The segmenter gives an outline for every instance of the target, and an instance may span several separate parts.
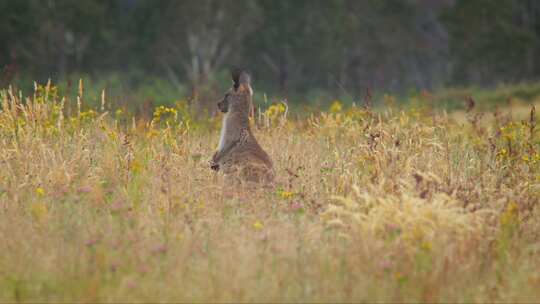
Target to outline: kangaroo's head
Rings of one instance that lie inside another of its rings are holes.
[[[232,72],[233,87],[228,90],[222,100],[217,103],[218,108],[221,112],[226,113],[230,111],[235,112],[249,113],[251,104],[251,100],[253,91],[250,85],[250,78],[249,74],[245,71],[238,69],[234,69]]]

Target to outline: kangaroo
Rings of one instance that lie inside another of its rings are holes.
[[[222,170],[225,175],[237,174],[237,176],[240,180],[252,182],[272,182],[274,177],[273,165],[271,160],[267,153],[263,150],[252,133],[249,119],[252,109],[252,99],[253,91],[250,84],[250,77],[246,71],[236,69],[232,71],[233,87],[228,90],[222,100],[217,103],[217,107],[224,114],[220,138],[217,150],[210,161],[210,168],[216,171]]]

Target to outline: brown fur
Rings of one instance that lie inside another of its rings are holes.
[[[252,90],[250,84],[250,77],[246,72],[237,70],[232,73],[234,86],[227,91],[223,100],[218,103],[218,107],[225,115],[223,122],[219,146],[211,161],[211,168],[217,171],[221,170],[225,175],[234,176],[241,181],[256,182],[271,182],[274,177],[273,164],[268,154],[264,151],[255,138],[251,130],[249,118],[252,107]]]

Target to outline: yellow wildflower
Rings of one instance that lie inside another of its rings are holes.
[[[432,244],[429,242],[425,241],[421,244],[420,248],[425,251],[431,251],[432,247]]]
[[[331,105],[329,110],[330,110],[331,113],[337,113],[341,112],[343,107],[341,102],[338,100],[334,100]]]
[[[39,187],[38,186],[35,191],[38,196],[44,196],[45,194],[45,190],[43,188]]]
[[[96,117],[97,115],[97,113],[93,110],[89,109],[91,110],[85,111],[80,113],[80,119],[83,120],[90,120]]]
[[[285,199],[289,199],[293,197],[294,195],[294,193],[289,191],[282,190],[278,190],[277,193],[277,195],[281,198]]]
[[[257,230],[261,230],[265,227],[264,226],[261,222],[257,220],[253,225],[253,228]]]
[[[507,156],[508,155],[508,151],[504,148],[502,148],[497,154],[497,156],[503,158]]]
[[[150,139],[151,138],[158,136],[160,134],[157,130],[153,129],[151,129],[146,133],[146,137]]]
[[[284,113],[286,109],[284,105],[281,103],[277,103],[279,104],[274,104],[269,107],[265,112],[267,116],[271,118],[275,118],[280,115]]]
[[[177,117],[178,113],[176,109],[163,106],[160,106],[156,108],[153,114],[153,121],[156,122],[160,122],[162,118],[162,116],[169,114],[171,115],[173,120],[177,120]]]

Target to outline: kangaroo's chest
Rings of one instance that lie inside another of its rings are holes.
[[[225,114],[223,117],[222,127],[221,129],[220,138],[218,146],[218,151],[220,151],[224,148],[225,142],[225,137],[227,133],[227,122],[228,114]]]

